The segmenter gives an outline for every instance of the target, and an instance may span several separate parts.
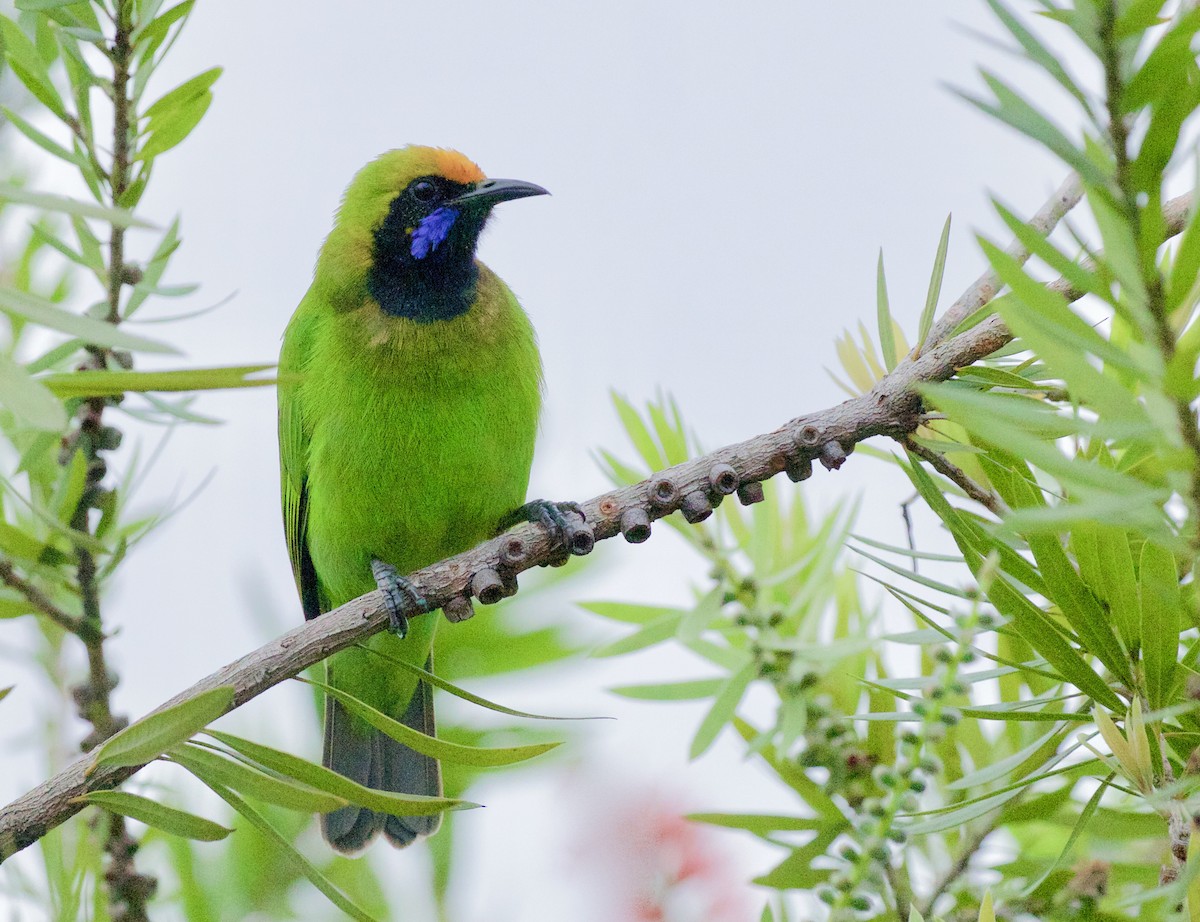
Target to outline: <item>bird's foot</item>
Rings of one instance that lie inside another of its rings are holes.
[[[390,628],[393,633],[402,638],[408,633],[408,612],[412,610],[421,613],[429,612],[429,605],[413,584],[407,579],[393,566],[377,559],[372,559],[372,572],[378,588],[382,594],[389,619]]]
[[[499,523],[498,534],[522,522],[538,523],[546,529],[553,541],[561,546],[565,554],[583,555],[589,553],[595,543],[591,528],[586,522],[586,517],[579,503],[570,501],[558,502],[540,499],[529,502],[507,514]],[[579,517],[577,524],[567,518],[568,513]]]

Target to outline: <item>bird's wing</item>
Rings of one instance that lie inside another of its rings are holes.
[[[292,567],[306,620],[317,617],[322,611],[318,582],[307,544],[307,473],[310,432],[305,420],[301,400],[300,378],[305,367],[311,328],[311,315],[305,312],[302,304],[285,331],[279,366],[278,401],[278,434],[280,455],[282,502],[286,540]]]

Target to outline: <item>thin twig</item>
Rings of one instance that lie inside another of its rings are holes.
[[[67,612],[53,602],[51,598],[35,585],[19,575],[10,561],[0,558],[0,581],[19,592],[30,604],[34,609],[57,625],[70,633],[79,635],[86,631],[87,627],[83,621]]]
[[[99,576],[95,556],[86,544],[75,545],[76,575],[81,600],[83,632],[77,632],[85,646],[88,665],[88,681],[73,690],[81,715],[92,724],[92,730],[80,745],[86,753],[119,731],[128,721],[112,711],[111,693],[117,682],[107,666],[101,608]],[[112,207],[121,207],[128,188],[132,163],[131,130],[133,119],[129,87],[133,57],[132,0],[116,0],[112,46],[106,55],[112,64],[113,144],[111,167],[106,176]],[[129,833],[124,817],[114,812],[104,813],[107,829],[103,845],[108,858],[104,873],[107,886],[109,915],[124,922],[148,922],[147,903],[157,888],[156,878],[138,872],[134,859],[140,843]],[[64,463],[76,452],[81,452],[87,464],[85,486],[70,523],[77,532],[90,534],[91,509],[96,508],[104,489],[102,484],[107,468],[99,453],[103,446],[105,398],[91,398],[82,403],[72,451],[64,452]],[[125,227],[115,222],[110,229],[107,274],[107,322],[114,325],[121,323],[121,298],[127,279],[125,256]],[[108,350],[89,346],[85,370],[104,370],[108,364]]]
[[[975,281],[933,325],[918,353],[941,342],[955,330],[963,321],[992,300],[1004,284],[994,269],[990,268]],[[1030,226],[1043,235],[1047,235],[1054,229],[1065,214],[1075,207],[1082,198],[1083,186],[1077,174],[1071,173],[1029,222]],[[1030,252],[1018,241],[1014,240],[1005,251],[1023,265],[1030,257]]]
[[[996,820],[978,826],[963,839],[955,861],[942,877],[938,879],[919,910],[927,918],[931,917],[937,900],[968,870],[971,860],[987,838],[996,828]]]
[[[895,901],[895,913],[897,922],[909,922],[911,917],[912,893],[906,867],[902,865],[897,867],[887,860],[884,864],[884,872]]]
[[[926,461],[937,470],[960,487],[968,496],[987,508],[997,516],[1001,516],[1007,511],[1007,507],[999,496],[977,483],[959,467],[948,460],[946,456],[919,443],[909,435],[899,440],[908,451]]]

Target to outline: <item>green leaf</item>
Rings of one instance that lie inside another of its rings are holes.
[[[598,658],[630,653],[665,641],[674,637],[682,617],[678,610],[673,613],[662,617],[648,623],[636,632],[602,646],[592,651],[591,655]]]
[[[679,411],[672,398],[660,397],[657,402],[650,402],[647,406],[647,412],[654,426],[657,437],[668,466],[677,465],[689,459],[682,420]],[[667,409],[672,413],[668,420]]]
[[[167,756],[210,786],[215,784],[233,789],[258,800],[294,810],[313,813],[325,813],[347,806],[349,802],[345,799],[298,782],[269,775],[227,757],[211,749],[190,742],[167,750]]]
[[[1059,608],[1079,637],[1085,650],[1095,656],[1128,686],[1133,684],[1128,655],[1114,634],[1112,622],[1087,585],[1082,581],[1064,552],[1056,534],[1029,534],[1027,539],[1044,578],[1051,599]]]
[[[604,601],[576,603],[580,608],[605,618],[628,624],[644,625],[661,620],[670,616],[681,617],[687,610],[676,607],[646,605],[635,603]]]
[[[827,820],[818,818],[808,818],[785,815],[756,814],[700,813],[686,815],[686,820],[729,828],[742,829],[760,836],[779,831],[803,831],[817,829],[829,824]]]
[[[1074,400],[1096,410],[1108,426],[1119,422],[1126,436],[1156,435],[1158,430],[1139,399],[1113,375],[1092,366],[1087,354],[1111,353],[1112,349],[1088,323],[1068,309],[1065,298],[1036,283],[1027,286],[1018,281],[1013,288],[1018,297],[1006,300],[1000,313],[1006,324],[1064,380]],[[1142,381],[1150,377],[1143,373]]]
[[[1097,809],[1102,798],[1115,774],[1110,774],[1105,780],[1100,783],[1080,813],[1065,844],[1056,859],[1050,864],[1039,878],[1027,886],[1021,895],[1027,897],[1039,888],[1063,862],[1067,857],[1078,838],[1090,821]]]
[[[35,192],[22,187],[9,184],[0,184],[0,200],[34,207],[42,210],[62,213],[82,218],[96,219],[121,227],[132,227],[153,228],[152,224],[137,217],[126,209],[112,208],[76,200],[68,197],[47,193]]]
[[[455,696],[490,710],[509,715],[528,719],[558,721],[565,720],[585,720],[605,718],[579,717],[567,717],[544,715],[512,709],[467,691],[434,674],[401,659],[364,645],[359,645],[359,648],[379,657],[396,666],[410,672],[432,686],[439,688]]]
[[[805,803],[820,816],[828,821],[835,835],[850,824],[839,806],[819,784],[810,779],[803,768],[793,760],[779,758],[774,747],[768,743],[760,746],[754,746],[761,735],[753,726],[740,718],[735,717],[732,724],[744,741],[752,745],[751,751],[756,753],[780,779],[798,793]]]
[[[194,5],[195,0],[185,0],[166,11],[135,31],[134,36],[135,40],[140,40],[139,44],[154,44],[156,48],[166,37],[169,29],[179,20],[189,15]]]
[[[67,149],[36,128],[17,112],[6,106],[0,106],[0,110],[11,124],[27,138],[36,145],[52,155],[78,167],[83,167],[85,162],[83,157],[75,151]]]
[[[68,117],[64,104],[50,76],[48,66],[35,47],[17,23],[7,17],[1,17],[0,22],[0,34],[4,55],[13,73],[43,106],[61,120],[66,121]]]
[[[6,687],[0,688],[0,702],[11,693],[15,686],[10,685]]]
[[[172,114],[185,106],[196,98],[207,94],[216,81],[222,75],[223,67],[214,67],[186,81],[162,96],[142,113],[142,117],[153,123],[158,119],[168,118]]]
[[[877,264],[876,292],[877,302],[877,322],[881,353],[888,373],[894,369],[896,362],[896,353],[893,323],[890,311],[882,249],[879,252]]]
[[[126,302],[125,309],[126,320],[132,316],[142,305],[162,279],[170,258],[181,243],[179,235],[180,221],[177,217],[168,228],[150,258],[143,267],[143,277],[141,282],[133,287]]]
[[[1141,649],[1140,603],[1137,583],[1128,535],[1122,527],[1081,521],[1072,528],[1071,541],[1083,580],[1098,594],[1127,650]]]
[[[918,351],[924,347],[934,319],[944,277],[952,215],[948,215],[943,228],[936,253],[925,304],[920,319],[917,340]]]
[[[0,285],[0,309],[42,326],[70,335],[93,345],[151,353],[178,354],[178,350],[166,344],[129,333],[111,324],[85,316],[65,311],[50,301],[5,285]]]
[[[1046,383],[1031,380],[1015,373],[996,368],[981,365],[962,368],[957,371],[955,376],[959,380],[979,381],[989,385],[1025,391],[1043,391],[1047,389]],[[946,450],[969,451],[975,446],[968,445],[960,446],[954,443],[948,443]],[[929,440],[920,440],[924,443]]]
[[[750,683],[757,676],[757,663],[749,662],[725,681],[722,688],[700,725],[689,749],[689,759],[696,759],[710,747],[723,727],[733,719],[737,709]]]
[[[1046,48],[1020,21],[1013,13],[998,0],[987,0],[988,5],[1013,37],[1019,42],[1029,59],[1038,65],[1057,82],[1090,114],[1091,109],[1088,97],[1073,81],[1060,62],[1061,53],[1057,54]]]
[[[919,836],[944,831],[968,823],[1000,808],[1027,790],[1023,785],[971,802],[948,811],[902,827],[910,836]]]
[[[79,0],[16,0],[15,6],[18,10],[27,11],[43,11],[72,5],[81,1]]]
[[[10,411],[20,421],[33,428],[45,431],[60,432],[65,429],[67,421],[66,411],[61,403],[43,384],[29,376],[24,368],[10,360],[7,356],[0,354],[0,405]]]
[[[667,461],[638,413],[629,401],[613,390],[610,395],[622,425],[638,453],[651,470],[659,470],[667,466]]]
[[[150,123],[149,136],[144,146],[138,152],[135,160],[149,162],[177,145],[187,138],[206,113],[213,100],[212,92],[206,91],[202,94],[194,97]]]
[[[121,791],[104,790],[88,792],[78,799],[138,821],[173,835],[201,841],[218,841],[229,835],[233,830],[193,814],[163,805],[151,799]]]
[[[1141,629],[1147,699],[1152,709],[1158,709],[1170,703],[1177,660],[1181,620],[1181,607],[1178,577],[1174,555],[1149,541],[1142,548],[1140,565]]]
[[[1095,700],[1114,711],[1120,708],[1120,701],[1108,685],[1064,638],[1048,617],[1002,575],[996,575],[990,582],[987,592],[988,598],[1001,614],[1013,621],[1012,628],[1048,661],[1062,676]],[[968,540],[964,539],[959,516],[937,489],[932,479],[916,458],[912,457],[907,469],[914,484],[930,507],[946,523],[973,572],[978,575],[983,559]]]
[[[966,790],[991,784],[1002,779],[1044,749],[1049,754],[1055,753],[1058,744],[1072,728],[1055,726],[1027,746],[1004,758],[983,764],[974,771],[962,776],[948,785],[947,790],[953,791]]]
[[[1015,237],[1029,253],[1040,258],[1061,275],[1075,288],[1082,292],[1096,294],[1108,301],[1113,295],[1099,275],[1064,254],[1039,231],[1018,216],[997,199],[993,199],[993,206]]]
[[[266,768],[347,800],[351,803],[380,812],[398,816],[430,815],[452,809],[467,809],[480,806],[463,800],[394,793],[368,788],[322,766],[282,751],[229,734],[209,729],[206,733],[242,755]]]
[[[252,378],[248,376],[276,367],[272,363],[242,366],[197,368],[168,371],[84,371],[49,375],[36,380],[59,397],[81,397],[115,395],[132,392],[170,392],[232,389],[275,385],[275,378]]]
[[[531,759],[562,745],[556,742],[510,747],[485,748],[458,744],[427,735],[389,717],[346,692],[319,681],[308,679],[297,679],[320,689],[338,701],[350,712],[383,733],[414,750],[437,760],[479,767],[492,767],[513,764]]]
[[[719,618],[725,601],[725,587],[719,584],[701,598],[692,609],[683,615],[675,632],[681,643],[686,643],[700,639],[701,635]]]
[[[614,687],[610,689],[614,694],[637,700],[676,701],[705,699],[715,696],[724,684],[725,680],[721,678],[711,678],[671,683],[627,685]]]
[[[296,868],[341,911],[360,922],[376,922],[371,916],[359,907],[295,849],[264,817],[232,791],[219,785],[213,785],[212,789],[271,842],[286,860]]]
[[[1053,122],[1000,80],[984,70],[981,76],[996,97],[995,103],[961,93],[965,99],[996,119],[1009,125],[1028,137],[1043,145],[1080,174],[1087,184],[1098,189],[1107,188],[1108,178],[1098,165],[1081,149],[1071,142]]]
[[[146,764],[167,750],[185,741],[232,708],[235,690],[233,686],[219,686],[174,705],[153,713],[130,725],[106,741],[96,752],[87,774],[102,766],[126,766]]]

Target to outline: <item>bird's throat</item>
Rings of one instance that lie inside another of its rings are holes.
[[[398,259],[392,260],[378,254],[368,277],[368,292],[386,314],[423,323],[451,320],[469,310],[475,297],[478,274],[473,258],[459,259],[445,259],[414,265],[411,261]]]

